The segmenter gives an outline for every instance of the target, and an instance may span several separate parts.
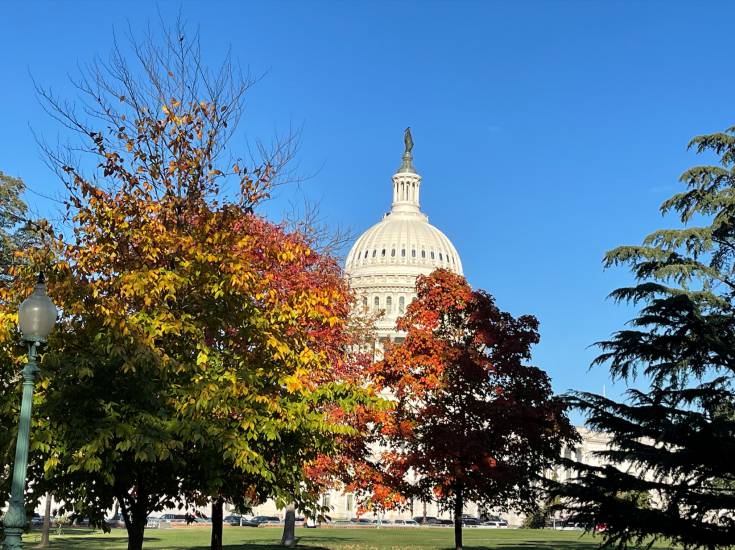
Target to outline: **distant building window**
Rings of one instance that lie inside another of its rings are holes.
[[[435,255],[434,251],[431,251],[430,254],[431,259],[435,259]]]
[[[372,257],[376,257],[377,250],[374,249],[373,252]]]
[[[406,256],[406,251],[407,250],[403,249],[401,251],[401,256],[404,257]]]
[[[422,250],[421,254],[422,258],[426,258],[426,251],[424,250]]]
[[[346,511],[351,512],[353,509],[353,495],[347,495],[346,498]]]
[[[381,254],[382,257],[385,257],[386,255],[386,249],[382,249]]]
[[[416,250],[414,249],[412,249],[412,257],[416,257]]]
[[[395,249],[392,249],[391,252],[391,257],[395,257],[395,253],[396,253]]]
[[[388,314],[392,314],[392,297],[388,296],[386,299],[386,313]]]
[[[402,295],[400,298],[399,296],[399,313],[402,314],[405,312],[405,299]]]
[[[374,299],[374,309],[377,310],[379,309],[380,305],[380,300],[378,296],[377,295]]]
[[[363,296],[362,300],[362,304],[364,309],[367,310],[368,306],[368,300],[367,296]]]

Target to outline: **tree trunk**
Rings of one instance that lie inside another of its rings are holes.
[[[143,546],[145,529],[147,522],[147,510],[143,503],[139,500],[132,500],[127,507],[123,504],[122,510],[128,536],[128,545],[127,550],[142,550]]]
[[[144,539],[145,523],[134,522],[127,526],[128,542],[127,550],[142,550]]]
[[[50,520],[51,512],[52,493],[46,493],[46,500],[45,507],[44,520],[41,535],[41,539],[38,547],[49,547]]]
[[[463,486],[457,485],[455,492],[454,521],[455,541],[455,550],[462,550],[462,538],[463,500]]]
[[[222,550],[223,544],[223,498],[218,498],[212,501],[211,510],[211,519],[212,523],[211,532],[211,541],[210,550]]]
[[[424,526],[426,524],[427,512],[427,502],[425,501],[423,501],[423,522]]]
[[[295,535],[295,503],[291,502],[286,508],[286,512],[284,520],[284,529],[281,544],[287,547],[295,547],[297,542]]]

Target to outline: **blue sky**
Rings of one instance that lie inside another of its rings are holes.
[[[403,128],[413,129],[415,165],[423,177],[422,206],[432,222],[454,240],[470,283],[495,295],[500,306],[516,314],[531,313],[540,318],[542,339],[534,361],[550,373],[556,390],[581,389],[618,395],[624,386],[611,383],[604,368],[587,369],[595,351],[588,346],[622,327],[632,312],[605,299],[609,291],[631,280],[624,270],[602,271],[601,258],[613,245],[638,243],[646,233],[672,220],[662,220],[657,206],[678,188],[678,174],[699,160],[685,148],[690,137],[735,125],[734,80],[731,36],[735,5],[722,2],[217,2],[4,2],[2,6],[0,113],[0,171],[23,177],[33,191],[25,198],[39,214],[53,216],[54,205],[40,196],[60,193],[59,184],[44,165],[31,130],[53,141],[61,130],[43,113],[34,96],[30,75],[62,96],[74,94],[65,79],[95,55],[110,51],[113,30],[140,29],[181,12],[192,28],[199,28],[206,58],[216,63],[229,47],[242,64],[263,77],[251,92],[242,129],[246,139],[267,139],[294,126],[303,128],[297,161],[300,174],[313,176],[300,186],[283,189],[268,206],[269,214],[278,219],[287,203],[305,196],[320,203],[325,220],[360,232],[377,221],[390,204],[391,175],[400,163]]]

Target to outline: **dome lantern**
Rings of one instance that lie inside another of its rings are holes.
[[[393,198],[391,212],[420,212],[419,192],[420,188],[421,178],[416,172],[413,163],[412,148],[413,150],[413,140],[409,126],[404,133],[404,141],[405,149],[402,159],[402,163],[396,174],[393,175]]]

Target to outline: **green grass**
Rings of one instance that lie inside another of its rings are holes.
[[[417,528],[399,529],[395,528],[371,529],[331,528],[309,529],[297,528],[300,549],[307,550],[358,550],[453,549],[453,530],[446,528],[422,529]],[[598,547],[600,538],[574,531],[503,529],[469,529],[464,529],[464,547],[475,550],[532,550],[536,549],[561,550],[591,550]],[[88,530],[66,530],[62,536],[52,535],[50,548],[54,550],[125,550],[127,546],[125,530],[115,529],[109,534],[95,533]],[[178,528],[146,531],[145,550],[209,550],[209,528]],[[281,528],[224,528],[224,547],[228,550],[272,550],[280,547]],[[38,541],[38,533],[34,532],[23,538],[29,546]]]

